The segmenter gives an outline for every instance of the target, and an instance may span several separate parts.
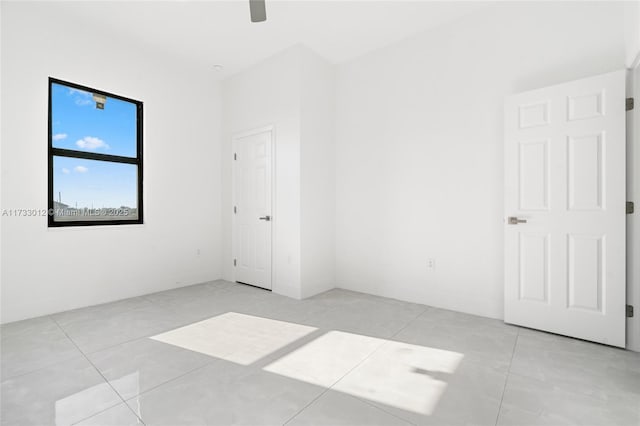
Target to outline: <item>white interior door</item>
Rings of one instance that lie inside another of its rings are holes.
[[[621,347],[625,345],[625,72],[619,71],[511,96],[505,103],[505,322]]]
[[[234,155],[234,213],[233,230],[235,277],[236,281],[271,290],[272,247],[272,131],[271,129],[236,137],[233,141]]]

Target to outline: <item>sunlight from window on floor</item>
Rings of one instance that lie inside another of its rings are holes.
[[[465,356],[461,353],[334,330],[325,333],[305,343],[301,341],[287,353],[265,366],[262,370],[308,383],[333,389],[383,406],[392,407],[425,415],[432,414],[447,386],[448,382]],[[280,350],[287,351],[287,346],[314,332],[318,328],[232,312],[228,313],[151,337],[155,340],[243,365],[250,365]]]
[[[393,407],[425,415],[432,414],[446,388],[448,381],[457,368],[464,356],[460,353],[388,340],[380,349],[335,385],[333,389],[386,406]]]
[[[332,385],[347,373],[356,365],[385,343],[384,339],[370,337],[338,331],[331,331],[280,358],[264,368],[264,370],[306,382],[327,387]]]
[[[243,365],[249,365],[299,339],[313,332],[316,328],[302,325],[232,312],[224,314],[161,334],[151,337],[155,340]]]

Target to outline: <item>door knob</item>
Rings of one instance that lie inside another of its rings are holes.
[[[271,220],[271,216],[267,215],[263,217],[258,218],[260,219],[258,220],[262,220],[269,221]]]
[[[511,225],[516,225],[520,223],[527,223],[527,220],[525,219],[520,219],[516,217],[508,217],[507,219],[507,223]]]

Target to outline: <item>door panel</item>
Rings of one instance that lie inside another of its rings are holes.
[[[233,248],[235,263],[235,280],[244,283],[271,290],[271,267],[272,257],[271,248],[272,231],[271,156],[272,134],[271,129],[234,138],[233,144],[234,152],[234,195]]]
[[[603,195],[604,185],[603,178],[604,156],[604,133],[570,137],[568,139],[568,188],[569,210],[603,210]]]
[[[519,159],[520,163],[519,165],[520,171],[519,182],[520,186],[519,191],[520,210],[547,210],[549,205],[548,170],[548,140],[540,140],[536,141],[527,141],[518,143],[520,152]]]
[[[569,301],[567,306],[571,309],[584,309],[602,313],[602,305],[604,286],[603,280],[604,264],[603,253],[605,249],[603,236],[581,235],[570,235],[568,237],[568,293]]]
[[[527,221],[514,224],[505,221],[505,322],[617,346],[625,346],[625,71],[619,71],[511,96],[505,101],[505,216]]]
[[[523,232],[519,234],[520,243],[519,247],[520,287],[520,299],[548,303],[549,264],[549,252],[548,248],[549,240],[548,235],[544,234],[532,234]]]

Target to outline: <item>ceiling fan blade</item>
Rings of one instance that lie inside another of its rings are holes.
[[[261,22],[266,21],[266,13],[265,0],[249,0],[250,4],[250,8],[251,20],[253,22]]]

